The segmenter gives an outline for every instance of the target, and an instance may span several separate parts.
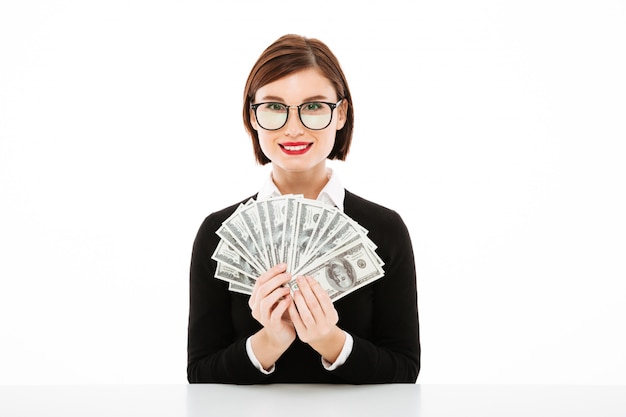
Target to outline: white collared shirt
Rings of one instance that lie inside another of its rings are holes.
[[[318,201],[334,206],[343,212],[344,208],[344,202],[345,190],[338,177],[331,168],[327,168],[329,181],[324,187],[317,198]],[[335,369],[345,363],[352,350],[353,344],[353,339],[351,335],[344,331],[346,337],[344,345],[340,354],[334,363],[330,363],[322,358],[322,363],[325,369],[330,371]],[[270,174],[261,188],[257,196],[257,200],[261,200],[279,196],[281,195]],[[264,369],[254,354],[251,344],[251,338],[249,337],[246,342],[246,351],[251,361],[255,367],[265,374],[271,374],[275,368],[273,365],[268,371]]]
[[[344,202],[345,190],[341,182],[338,177],[331,168],[327,168],[329,181],[324,187],[317,198],[318,201],[334,206],[343,212],[344,208]],[[281,195],[270,174],[262,186],[257,196],[257,200],[261,200]]]

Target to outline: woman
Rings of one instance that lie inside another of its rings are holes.
[[[190,271],[190,306],[188,352],[188,380],[192,383],[207,382],[245,384],[281,383],[415,383],[420,369],[420,350],[415,268],[411,242],[406,226],[396,212],[366,200],[344,189],[336,175],[326,165],[326,159],[345,160],[351,143],[354,116],[350,91],[342,70],[334,54],[320,40],[285,34],[262,53],[248,77],[244,94],[243,119],[259,164],[272,163],[271,176],[259,193],[250,197],[260,200],[279,195],[294,194],[335,206],[370,232],[368,236],[376,245],[376,252],[384,263],[384,276],[333,303],[317,281],[311,277],[295,277],[298,290],[291,292],[286,283],[292,279],[285,263],[273,266],[257,278],[251,295],[229,291],[228,284],[215,278],[216,262],[210,258],[221,239],[215,233],[222,224],[247,198],[227,208],[209,215],[201,225],[194,243]]]

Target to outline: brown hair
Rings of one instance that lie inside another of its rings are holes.
[[[262,151],[259,143],[258,134],[250,122],[251,112],[250,107],[258,89],[283,77],[299,71],[312,68],[316,69],[331,82],[335,89],[339,99],[346,100],[348,105],[345,124],[341,130],[337,131],[334,146],[327,159],[345,160],[349,150],[351,142],[354,120],[353,108],[350,91],[344,74],[337,59],[328,47],[322,42],[316,39],[308,38],[298,35],[289,34],[281,37],[265,49],[253,67],[246,82],[244,93],[243,116],[244,125],[252,140],[254,152],[257,162],[262,165],[271,162]]]

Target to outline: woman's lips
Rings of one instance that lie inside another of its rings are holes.
[[[300,155],[306,153],[311,147],[313,143],[305,142],[290,142],[286,143],[279,144],[279,145],[283,152],[289,155]]]

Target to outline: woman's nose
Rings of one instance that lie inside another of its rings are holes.
[[[298,136],[304,134],[304,127],[299,117],[298,108],[294,106],[289,108],[289,114],[286,126],[286,134],[290,136]]]

